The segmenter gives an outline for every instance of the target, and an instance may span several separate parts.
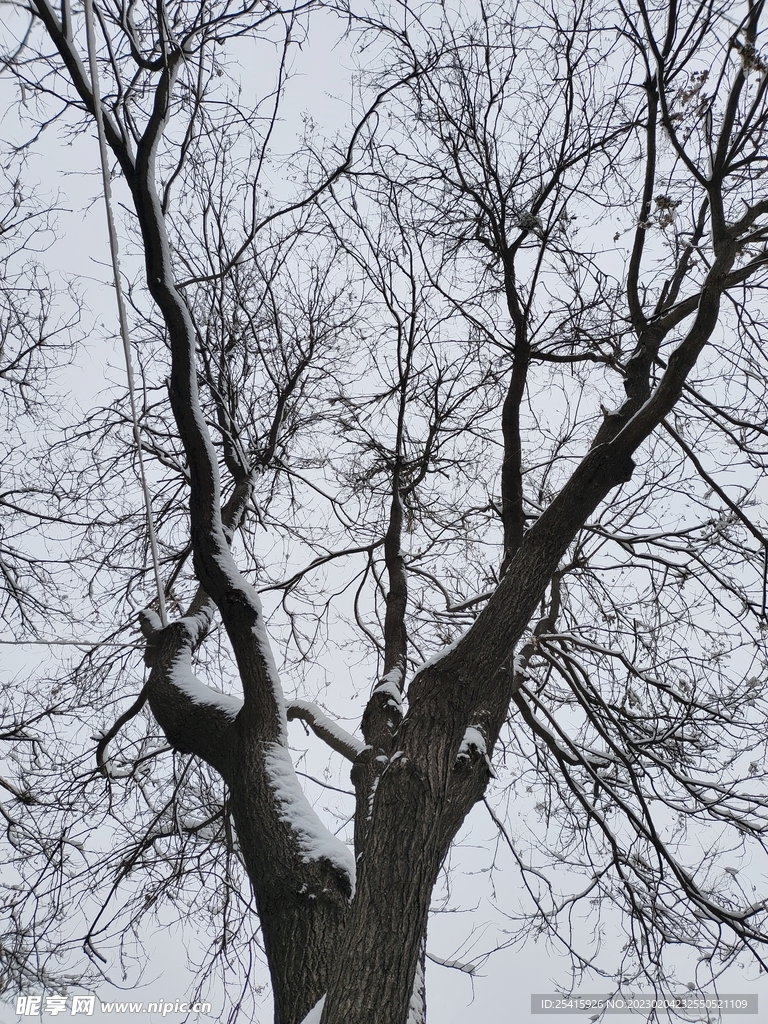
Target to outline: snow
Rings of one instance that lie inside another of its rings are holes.
[[[468,609],[478,604],[488,600],[495,592],[496,588],[492,588],[477,594],[465,600],[453,605],[448,606],[446,609],[447,612],[452,613],[460,612]]]
[[[140,613],[140,617],[144,619],[152,632],[159,632],[163,627],[161,618],[151,607],[146,607]]]
[[[487,749],[485,737],[478,728],[470,726],[466,729],[457,757],[459,759],[468,759],[473,748],[481,755],[487,755]]]
[[[473,749],[483,759],[491,775],[495,775],[488,754],[486,740],[484,735],[478,727],[470,726],[466,730],[457,754],[457,761],[467,761],[471,759]]]
[[[477,965],[471,963],[467,963],[454,959],[445,959],[428,952],[426,953],[427,958],[437,964],[449,968],[458,970],[462,972],[473,976],[477,974]]]
[[[436,664],[454,651],[466,636],[472,627],[469,626],[453,641],[445,646],[440,650],[417,667],[414,674],[414,678],[428,668]]]
[[[306,714],[311,719],[310,724],[314,724],[317,728],[334,737],[338,744],[346,746],[358,756],[365,748],[365,744],[342,728],[316,705],[312,702],[300,700],[291,700],[288,705],[289,710]]]
[[[228,581],[232,589],[242,595],[255,613],[255,621],[251,629],[269,681],[278,714],[281,741],[287,741],[287,723],[283,691],[266,628],[261,600],[255,588],[244,580],[230,554],[229,549],[224,541],[226,556],[219,554],[214,556],[217,565]]]
[[[265,624],[261,600],[256,590],[240,578],[238,588],[244,592],[256,613],[256,620],[251,630],[256,640],[257,645],[265,666],[280,720],[281,739],[287,742],[287,722],[284,697],[279,675],[273,655]]]
[[[195,641],[200,637],[202,633],[210,624],[213,614],[214,604],[208,597],[202,607],[194,614],[184,616],[180,621],[186,625]]]
[[[323,1009],[326,997],[324,994],[321,998],[303,1020],[301,1024],[320,1024]]]
[[[387,706],[394,707],[399,710],[402,703],[402,696],[401,689],[404,675],[402,665],[398,664],[383,676],[373,691],[373,694],[383,694],[388,696]]]
[[[368,795],[367,814],[367,821],[370,822],[373,816],[373,811],[375,796],[380,780],[380,776],[376,775],[374,778]]]
[[[189,665],[189,657],[187,652],[183,652],[172,664],[168,673],[168,681],[188,697],[196,704],[207,707],[214,707],[221,711],[233,720],[242,708],[242,700],[209,687],[194,676]]]
[[[269,781],[280,807],[280,818],[289,824],[297,838],[300,851],[305,862],[325,859],[331,862],[338,871],[349,876],[350,889],[354,892],[355,876],[355,863],[352,851],[326,829],[310,805],[296,777],[291,759],[286,747],[278,743],[267,744],[265,752],[264,765]]]
[[[425,985],[423,963],[420,956],[417,965],[412,994],[409,1004],[406,1024],[424,1024],[425,1018]]]
[[[515,655],[513,662],[513,673],[515,676],[520,675],[526,677],[527,659],[521,654],[519,653]]]

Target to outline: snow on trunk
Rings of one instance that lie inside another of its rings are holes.
[[[321,822],[309,803],[297,779],[289,753],[281,744],[267,744],[264,759],[264,767],[272,789],[280,806],[279,817],[290,825],[297,839],[301,856],[306,862],[324,860],[329,861],[339,873],[349,877],[350,891],[354,894],[355,878],[355,864],[353,854],[349,847],[330,833]]]
[[[409,1004],[406,1024],[424,1024],[426,1017],[424,962],[420,956],[417,965],[412,994]]]

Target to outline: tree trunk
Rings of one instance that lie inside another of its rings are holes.
[[[342,893],[338,875],[330,861],[297,862],[296,856],[286,852],[286,836],[277,834],[288,825],[264,815],[263,808],[270,798],[270,783],[263,770],[263,754],[257,749],[250,749],[247,739],[234,747],[226,775],[231,795],[231,807],[239,844],[255,896],[272,985],[275,1024],[299,1024],[328,989],[330,966],[336,951],[343,946],[345,926],[349,915],[349,897]]]

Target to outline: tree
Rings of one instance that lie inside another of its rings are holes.
[[[396,1024],[424,1019],[423,972],[431,894],[456,833],[503,761],[522,760],[544,791],[542,814],[559,823],[556,857],[587,878],[584,898],[617,901],[631,921],[625,972],[663,974],[663,946],[680,943],[725,962],[747,949],[762,964],[766,909],[722,863],[736,851],[765,852],[763,683],[767,540],[754,507],[766,458],[761,296],[768,259],[765,177],[768,68],[760,49],[764,3],[578,3],[567,9],[407,7],[354,14],[364,45],[381,55],[364,80],[371,97],[342,143],[321,145],[308,124],[300,156],[280,165],[272,146],[293,43],[311,9],[178,2],[150,8],[102,3],[95,9],[105,137],[127,191],[148,294],[132,289],[146,399],[142,413],[171,622],[149,607],[140,612],[149,674],[139,697],[97,745],[109,800],[120,785],[128,816],[143,806],[148,826],[110,866],[115,886],[140,868],[174,865],[162,884],[181,877],[193,856],[242,860],[252,887],[279,1022]],[[97,111],[79,12],[31,0],[29,33],[9,67],[30,94],[79,131]],[[379,664],[356,738],[309,701],[284,698],[273,642],[307,671],[329,626],[345,616]],[[328,831],[305,798],[289,750],[286,721],[299,718],[350,764],[355,793],[354,854]],[[278,53],[274,82],[253,110],[225,86],[226,58],[254,39]],[[118,609],[139,584],[140,516],[122,523],[98,569]],[[83,428],[115,466],[130,458],[121,399]],[[518,860],[540,918],[554,929],[570,908],[540,864]],[[238,698],[204,686],[192,674],[193,663],[228,673],[225,641],[236,665]],[[109,697],[115,662],[86,660],[71,679]],[[109,759],[119,731],[147,702],[153,718]],[[99,912],[86,937],[94,957],[105,925]],[[259,592],[281,596],[270,625]],[[174,770],[163,777],[160,758],[170,746]],[[224,957],[230,895],[222,897]],[[115,477],[103,484],[105,508],[114,497]],[[173,783],[158,798],[151,775]]]
[[[70,346],[69,341],[79,320],[79,305],[71,288],[68,296],[57,293],[56,285],[41,265],[40,256],[50,243],[52,209],[47,209],[24,189],[19,159],[6,153],[2,166],[3,207],[0,222],[0,410],[3,430],[0,458],[5,483],[0,498],[0,603],[5,623],[34,632],[39,624],[39,613],[57,602],[57,586],[47,561],[26,549],[23,537],[41,526],[36,488],[31,474],[25,473],[25,425],[39,424],[51,370]],[[66,296],[72,303],[67,310]],[[53,295],[58,300],[54,309]]]

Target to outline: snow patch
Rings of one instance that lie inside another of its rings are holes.
[[[458,752],[457,759],[464,760],[468,759],[472,749],[476,750],[478,754],[487,756],[487,749],[485,737],[480,730],[475,727],[470,726],[466,730]]]
[[[168,681],[188,697],[196,704],[207,707],[214,707],[221,711],[229,718],[234,720],[244,704],[240,699],[209,687],[194,676],[188,662],[188,656],[182,656],[174,661],[168,672]]]
[[[150,607],[146,607],[139,613],[141,618],[143,618],[152,632],[159,632],[163,627],[162,621],[159,615]]]
[[[388,697],[387,706],[393,707],[400,711],[402,703],[402,696],[401,689],[404,675],[402,667],[398,665],[385,674],[373,690],[373,694],[383,694]]]
[[[281,735],[283,739],[287,739],[287,723],[284,698],[282,687],[266,629],[261,601],[255,589],[248,584],[241,584],[256,612],[256,621],[252,627],[252,633],[255,638],[266,669],[277,707],[281,722]]]
[[[292,700],[288,702],[289,710],[303,711],[311,717],[318,728],[333,736],[340,745],[344,745],[355,751],[355,754],[359,756],[365,748],[365,744],[342,728],[332,719],[328,716],[314,703],[302,700]]]
[[[370,823],[372,819],[375,795],[377,790],[380,779],[378,775],[374,777],[368,796],[367,813],[367,821]]]
[[[225,543],[226,557],[214,556],[216,563],[229,582],[231,589],[243,595],[255,614],[255,621],[251,629],[260,656],[263,662],[277,709],[281,740],[287,743],[287,723],[284,697],[279,675],[267,633],[261,600],[255,588],[245,581],[237,568]]]
[[[473,726],[469,726],[466,730],[457,754],[457,762],[465,762],[471,759],[474,752],[483,759],[491,776],[495,776],[488,753],[486,740],[484,735],[481,730]]]
[[[213,602],[207,599],[202,608],[192,615],[186,615],[178,621],[184,624],[193,638],[198,638],[205,629],[207,629],[211,621],[213,613]]]
[[[406,1024],[424,1024],[426,1007],[425,1002],[425,989],[424,968],[422,958],[420,957],[417,965],[413,988],[409,1004]]]
[[[255,639],[257,648],[263,662],[278,712],[281,739],[287,742],[287,723],[284,697],[279,675],[267,633],[261,600],[255,588],[244,580],[237,569],[227,547],[227,559],[216,557],[217,564],[228,579],[233,590],[242,594],[254,611],[256,620],[251,628],[251,632]]]
[[[332,835],[324,826],[310,805],[296,776],[291,758],[286,748],[282,744],[273,743],[266,745],[264,765],[269,781],[280,807],[280,819],[290,825],[296,837],[304,862],[329,860],[339,872],[347,875],[353,893],[355,882],[355,865],[353,853],[344,843]]]
[[[453,641],[445,646],[439,651],[418,666],[415,671],[414,678],[428,668],[436,664],[454,651],[466,636],[472,627],[469,626]]]
[[[527,659],[521,654],[519,653],[515,655],[513,662],[513,675],[518,675],[526,677]]]

